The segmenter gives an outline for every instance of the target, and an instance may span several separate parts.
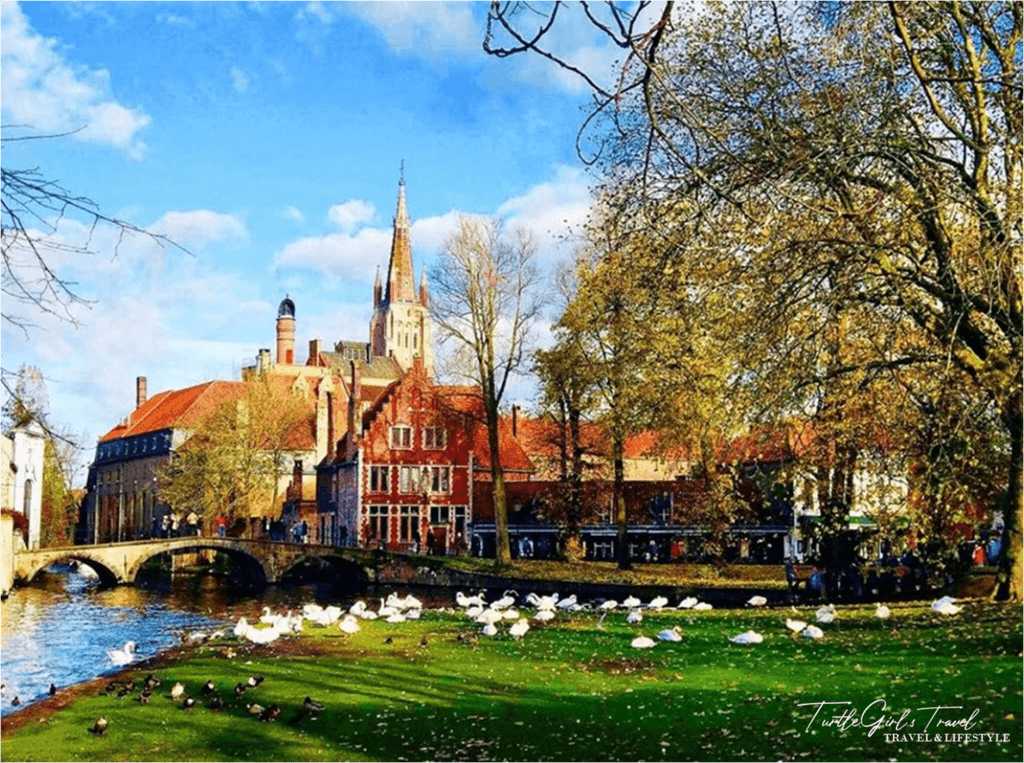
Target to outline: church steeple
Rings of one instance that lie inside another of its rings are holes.
[[[385,299],[388,303],[399,302],[415,302],[416,298],[414,282],[409,219],[407,214],[404,172],[404,166],[399,185],[399,190],[396,214],[394,220],[393,238],[388,269],[388,275]]]

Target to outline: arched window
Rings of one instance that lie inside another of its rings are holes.
[[[33,479],[26,479],[24,485],[24,490],[23,513],[26,517],[30,517],[31,512],[32,503]]]

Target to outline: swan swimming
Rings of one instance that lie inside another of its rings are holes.
[[[120,649],[115,649],[107,650],[107,655],[113,664],[118,666],[130,664],[135,658],[135,652],[137,645],[135,641],[129,641]]]

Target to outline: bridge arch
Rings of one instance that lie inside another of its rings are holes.
[[[221,540],[205,539],[200,537],[182,539],[178,542],[163,545],[157,548],[153,548],[137,555],[134,561],[128,568],[125,582],[133,583],[143,565],[151,559],[162,554],[188,553],[204,550],[213,550],[224,554],[243,567],[254,579],[255,583],[275,582],[276,576],[273,569],[243,546]]]
[[[117,572],[102,559],[90,554],[84,547],[82,551],[70,549],[44,556],[26,569],[21,570],[20,580],[25,584],[30,584],[41,571],[53,564],[70,561],[76,561],[86,565],[96,573],[102,586],[107,587],[116,585],[124,581],[119,576]]]
[[[311,563],[325,563],[335,569],[339,574],[348,579],[353,583],[364,584],[368,582],[368,577],[362,565],[338,553],[331,551],[312,550],[307,553],[303,553],[290,560],[280,571],[279,580],[283,580],[290,572],[303,565]]]

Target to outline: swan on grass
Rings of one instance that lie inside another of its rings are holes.
[[[542,609],[537,611],[533,618],[538,621],[544,622],[552,620],[556,616],[554,611],[550,609]]]
[[[638,649],[653,648],[657,642],[646,636],[638,636],[631,641],[631,647]]]
[[[824,636],[824,632],[818,626],[812,625],[808,625],[802,632],[802,636],[814,639],[819,639]]]
[[[932,603],[931,607],[934,611],[947,616],[958,614],[964,608],[956,603],[956,599],[949,596],[944,596]]]
[[[748,599],[746,603],[748,606],[755,607],[764,607],[767,603],[767,598],[761,595],[756,595]]]
[[[643,616],[639,609],[632,609],[627,616],[627,622],[631,624],[637,624],[643,621]]]
[[[339,630],[344,633],[351,635],[359,631],[360,627],[356,617],[351,614],[346,614],[338,624]]]
[[[698,602],[691,608],[695,611],[708,611],[713,609],[713,605],[709,603],[705,602]]]
[[[786,627],[794,633],[800,633],[809,625],[804,621],[787,618],[786,623]]]
[[[697,598],[691,596],[685,598],[679,603],[678,608],[681,609],[691,609],[700,602]]]
[[[131,663],[135,658],[135,653],[137,646],[136,642],[132,641],[127,641],[121,649],[115,649],[107,650],[107,656],[114,665],[121,666]]]
[[[758,644],[763,642],[763,636],[753,630],[749,630],[731,638],[730,640],[734,643],[743,645]]]
[[[647,606],[649,609],[660,610],[668,605],[668,598],[663,596],[659,596],[653,598]]]
[[[514,638],[518,639],[525,635],[530,627],[526,618],[520,618],[514,623],[513,623],[509,630],[510,635]]]
[[[624,599],[622,603],[624,608],[633,609],[641,607],[641,600],[633,595],[631,595]]]
[[[482,635],[490,637],[498,634],[498,630],[495,624],[489,621],[481,630]]]
[[[834,605],[829,605],[819,608],[816,612],[816,619],[818,622],[826,624],[831,623],[836,619],[836,613]]]
[[[680,626],[676,625],[669,629],[662,630],[658,635],[658,639],[662,641],[673,642],[678,642],[682,641],[681,630]]]
[[[878,604],[875,612],[875,616],[880,619],[888,619],[891,615],[891,611],[888,606],[882,604]]]

